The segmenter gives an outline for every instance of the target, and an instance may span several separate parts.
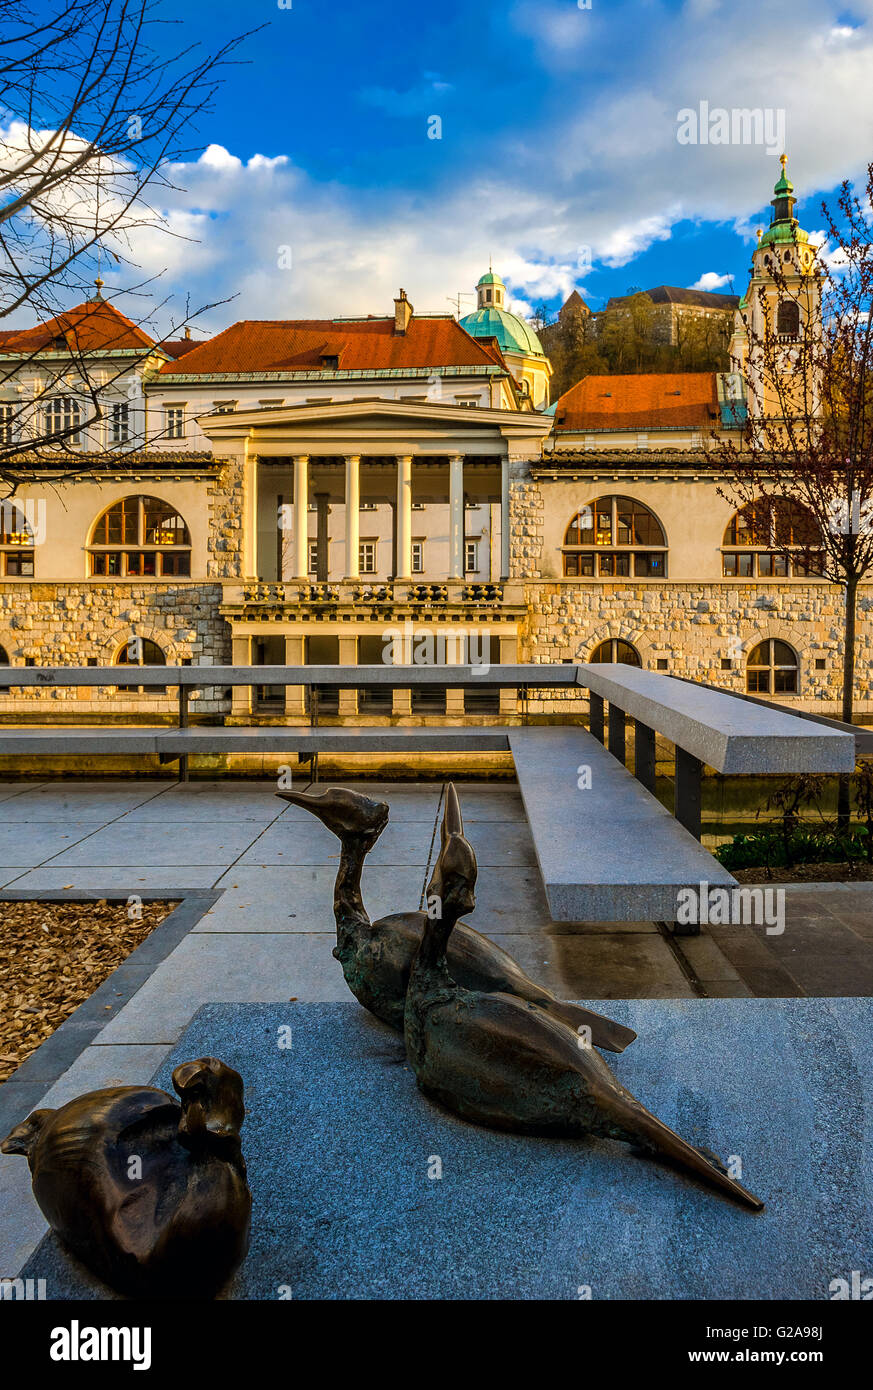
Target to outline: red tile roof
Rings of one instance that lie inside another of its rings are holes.
[[[691,373],[622,375],[591,375],[578,382],[559,398],[555,411],[555,432],[710,426],[718,417],[716,372]]]
[[[452,317],[412,318],[404,335],[395,333],[393,318],[369,318],[361,320],[240,321],[207,342],[198,345],[179,362],[165,363],[160,375],[261,373],[320,370],[326,357],[338,358],[338,370],[399,369],[505,364],[498,351],[472,338]]]
[[[203,340],[196,340],[187,338],[171,339],[162,341],[157,345],[159,349],[172,358],[176,359],[203,345]]]
[[[76,351],[106,351],[151,348],[155,341],[110,303],[101,299],[95,299],[79,305],[64,313],[30,329],[22,330],[7,330],[0,332],[0,353],[29,353],[53,349]]]

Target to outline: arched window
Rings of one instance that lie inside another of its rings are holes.
[[[597,646],[589,657],[589,661],[593,663],[617,663],[640,667],[642,663],[639,654],[633,645],[621,639],[608,639]]]
[[[88,549],[90,576],[134,577],[189,576],[191,571],[190,536],[185,522],[172,505],[150,496],[132,496],[121,500],[106,510],[95,523]]]
[[[118,665],[145,666],[166,666],[165,652],[153,641],[132,633],[126,643],[122,645],[115,657],[113,664]],[[143,693],[144,687],[136,686],[118,686],[119,691]]]
[[[781,300],[777,309],[776,333],[778,337],[798,338],[800,329],[800,312],[798,302],[791,300]]]
[[[773,694],[798,692],[798,661],[796,653],[790,645],[778,639],[768,639],[757,644],[749,653],[746,664],[746,676],[747,692]]]
[[[666,578],[667,552],[666,536],[658,520],[648,508],[630,498],[619,496],[606,496],[594,500],[573,517],[565,534],[563,549],[563,574],[568,577],[603,577],[626,576]]]
[[[821,543],[820,529],[811,513],[799,503],[785,499],[772,499],[749,503],[732,517],[725,531],[723,539],[723,573],[726,577],[755,578],[805,577],[814,570]]]
[[[34,536],[33,531],[25,515],[13,502],[5,501],[0,504],[0,575],[11,577],[34,577]]]

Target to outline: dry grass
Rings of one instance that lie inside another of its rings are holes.
[[[173,902],[143,902],[139,921],[129,917],[126,903],[103,900],[95,902],[0,902],[0,1082],[4,1081],[59,1026],[154,929],[177,904]]]

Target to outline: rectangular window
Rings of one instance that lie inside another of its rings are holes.
[[[13,442],[13,421],[15,408],[14,404],[0,404],[0,443],[9,444]]]
[[[375,511],[377,508],[377,503],[372,501],[362,501],[360,504],[360,511]]]
[[[372,574],[376,572],[376,541],[372,540],[361,541],[359,545],[359,570],[361,574]]]
[[[213,408],[216,413],[231,413],[237,408],[237,400],[222,400],[213,402]]]
[[[595,572],[595,556],[591,553],[568,553],[565,557],[565,576],[570,577],[593,577]]]
[[[167,439],[181,439],[185,437],[185,408],[181,406],[166,406],[165,411],[165,430]]]
[[[310,541],[308,544],[308,574],[317,574],[318,547],[317,541]]]
[[[660,553],[635,553],[634,558],[634,573],[636,577],[652,577],[663,578],[665,573],[665,556]]]
[[[179,552],[164,552],[160,554],[160,573],[165,576],[190,576],[190,551],[181,551]]]
[[[129,407],[127,403],[114,403],[111,409],[110,420],[110,441],[114,444],[129,442]]]
[[[5,559],[5,575],[12,577],[34,577],[34,553],[32,549],[13,552],[5,552],[0,558]]]
[[[69,447],[80,447],[82,442],[78,427],[81,423],[81,412],[79,403],[73,397],[59,397],[49,401],[45,409],[45,423],[47,435],[59,437],[57,441]]]
[[[617,552],[612,554],[605,554],[600,556],[600,577],[625,577],[630,575],[630,554]]]
[[[467,541],[465,544],[465,573],[477,573],[479,568],[478,555],[478,541]]]
[[[412,574],[420,574],[424,572],[423,541],[414,541],[412,543]]]
[[[128,576],[147,577],[154,577],[157,573],[157,552],[126,552],[126,572]]]

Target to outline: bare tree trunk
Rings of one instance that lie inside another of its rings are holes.
[[[845,591],[844,641],[842,704],[842,720],[847,723],[853,723],[856,628],[857,579],[852,577],[847,579]],[[851,774],[839,774],[837,818],[839,827],[849,827],[851,811]]]

